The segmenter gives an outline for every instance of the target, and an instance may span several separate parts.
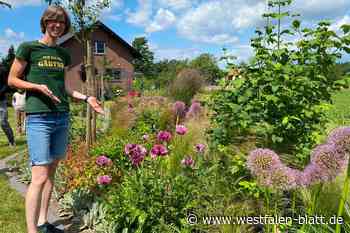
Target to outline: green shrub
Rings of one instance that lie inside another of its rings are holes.
[[[186,103],[188,106],[191,102],[191,100],[196,93],[200,91],[200,90],[204,84],[204,79],[199,71],[195,69],[186,68],[179,72],[179,73],[176,78],[173,82],[170,88],[170,94],[173,99],[177,101],[182,101]]]
[[[259,139],[260,147],[271,147],[288,153],[293,152],[299,153],[300,160],[305,161],[308,150],[313,147],[326,122],[325,113],[331,100],[331,94],[335,87],[335,82],[331,72],[337,61],[342,55],[342,51],[350,52],[349,43],[350,31],[348,27],[343,27],[344,35],[337,35],[330,29],[330,22],[321,21],[314,29],[301,27],[301,21],[294,20],[290,28],[282,30],[275,26],[269,24],[264,31],[256,30],[256,37],[251,40],[251,45],[254,49],[255,55],[241,79],[226,83],[222,81],[222,90],[214,94],[211,107],[214,113],[212,118],[215,128],[211,131],[212,139],[217,144],[230,144],[239,136],[243,137],[248,134],[256,134]],[[283,41],[285,35],[300,35],[301,39],[292,46],[291,42]],[[266,15],[274,20],[280,20],[290,12],[278,14],[273,13]],[[287,5],[288,1],[274,2],[272,6],[278,5],[282,6]]]

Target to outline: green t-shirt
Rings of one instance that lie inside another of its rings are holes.
[[[48,46],[38,41],[23,42],[18,48],[16,54],[16,58],[27,62],[27,66],[25,70],[25,80],[37,84],[45,84],[53,93],[56,96],[60,99],[61,103],[55,103],[47,96],[39,92],[35,92],[27,91],[26,96],[25,112],[30,113],[55,112],[60,112],[69,111],[68,97],[65,90],[64,79],[64,67],[70,65],[71,61],[70,55],[65,49],[58,46]]]

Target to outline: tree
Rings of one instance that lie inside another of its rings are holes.
[[[4,6],[9,8],[13,8],[12,7],[9,3],[2,1],[0,1],[0,6]]]
[[[154,76],[154,54],[149,48],[147,39],[144,37],[136,37],[132,43],[132,45],[141,55],[141,57],[134,60],[135,71],[143,73],[146,77]]]
[[[6,56],[6,57],[3,58],[1,62],[3,66],[4,66],[7,71],[9,71],[12,64],[15,58],[15,50],[13,45],[11,45]]]
[[[44,0],[50,4],[65,5],[66,8],[69,9],[73,17],[73,27],[76,34],[76,38],[81,42],[83,49],[84,58],[83,62],[86,69],[87,85],[87,95],[96,96],[96,82],[94,68],[91,34],[97,21],[100,14],[103,9],[110,7],[111,1],[109,0],[102,0],[90,1],[86,2],[85,0],[70,0],[67,2],[63,0]],[[86,144],[88,148],[96,139],[96,113],[91,109],[90,105],[87,105],[86,124]]]
[[[208,53],[204,53],[199,56],[191,61],[190,63],[190,67],[200,70],[205,79],[210,83],[214,84],[215,82],[224,76],[224,73],[218,66],[216,58],[212,55]]]

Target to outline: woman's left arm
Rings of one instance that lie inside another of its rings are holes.
[[[97,113],[104,114],[104,112],[99,102],[96,97],[92,96],[88,96],[81,93],[71,88],[68,82],[67,73],[68,68],[65,68],[65,89],[67,93],[71,96],[76,99],[82,100],[88,103]]]

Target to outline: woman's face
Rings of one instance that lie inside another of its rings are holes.
[[[54,20],[49,20],[47,21],[46,22],[46,31],[50,37],[57,38],[58,38],[64,33],[65,29],[65,23],[64,21]]]

